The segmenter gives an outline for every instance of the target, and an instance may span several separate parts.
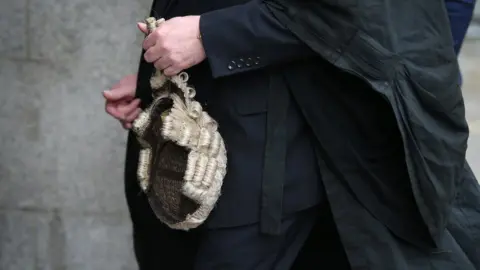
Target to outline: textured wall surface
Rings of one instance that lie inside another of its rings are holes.
[[[150,0],[2,0],[0,4],[0,270],[121,270],[136,269],[130,240],[131,227],[123,194],[123,169],[126,133],[105,113],[101,92],[124,75],[135,72],[140,54],[141,37],[134,23],[148,15]],[[468,114],[472,130],[469,159],[475,171],[480,174],[480,69],[480,41],[468,40],[462,52],[461,63],[465,78],[465,92]]]
[[[123,170],[126,134],[119,125],[105,114],[101,92],[124,75],[135,72],[140,54],[141,36],[134,23],[148,15],[151,2],[147,0],[19,0],[15,1],[0,1],[0,270],[57,270],[61,269],[84,270],[112,270],[135,269],[130,240],[131,226],[123,194]]]
[[[479,38],[472,38],[466,40],[462,49],[459,61],[464,79],[463,89],[468,123],[469,121],[470,132],[470,136],[467,154],[467,158],[473,170],[476,174],[479,181],[480,179],[480,35]]]
[[[472,39],[480,39],[480,4],[476,4],[475,11],[474,9],[474,14],[473,18],[472,23],[469,28],[469,31],[467,32],[467,36]],[[478,0],[476,1],[479,2]]]

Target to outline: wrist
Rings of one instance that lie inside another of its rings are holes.
[[[199,48],[197,56],[197,64],[203,61],[206,57],[205,49],[203,43],[202,36],[200,28],[200,22],[201,16],[199,15],[195,15],[197,16],[192,16],[192,19],[194,27],[194,33],[196,40],[197,45],[198,43],[198,48]]]
[[[193,29],[195,37],[198,39],[201,39],[200,24],[200,15],[189,15],[191,16],[186,16],[191,20],[192,26],[193,24],[194,29]]]
[[[196,26],[197,34],[197,38],[200,40],[202,40],[202,34],[200,28],[200,24],[201,16],[196,16],[198,17]]]

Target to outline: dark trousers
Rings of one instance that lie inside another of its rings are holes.
[[[245,270],[249,269],[268,270],[290,270],[293,264],[315,224],[316,218],[318,215],[317,207],[306,210],[300,211],[283,219],[282,224],[281,234],[273,236],[261,234],[258,223],[249,225],[220,229],[216,229],[204,230],[200,232],[200,239],[198,252],[195,258],[195,270],[212,270],[216,269],[235,270]]]
[[[324,205],[297,212],[284,218],[282,226],[282,234],[278,236],[269,236],[260,234],[258,224],[219,229],[198,229],[188,232],[170,230],[157,219],[152,212],[144,195],[139,192],[138,188],[127,185],[127,198],[133,223],[134,235],[134,249],[140,270],[160,270],[164,269],[189,270],[280,270],[296,269],[300,270],[319,269],[345,270],[350,269],[348,262],[334,225],[328,205]]]

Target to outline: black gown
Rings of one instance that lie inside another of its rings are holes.
[[[332,269],[345,269],[338,262],[347,262],[355,269],[411,269],[472,270],[480,268],[480,188],[464,157],[463,143],[467,136],[463,105],[454,86],[450,82],[458,81],[453,49],[449,51],[449,33],[435,35],[442,57],[432,56],[431,46],[416,39],[399,39],[392,43],[377,44],[376,40],[387,41],[388,33],[378,30],[386,21],[391,27],[402,25],[402,16],[388,16],[377,9],[382,5],[388,5],[399,14],[418,12],[427,6],[429,11],[443,19],[435,26],[446,26],[448,22],[440,4],[431,1],[400,4],[394,1],[368,0],[359,5],[357,0],[339,1],[310,1],[308,5],[294,5],[295,1],[265,1],[271,4],[272,12],[302,40],[315,50],[322,59],[292,66],[287,77],[290,88],[299,88],[295,96],[318,139],[316,148],[324,188],[329,202],[329,218],[320,218],[299,257],[295,269],[318,269],[327,265],[336,265]],[[129,136],[125,177],[126,194],[133,223],[136,255],[142,269],[160,269],[166,265],[175,265],[175,269],[192,269],[199,235],[195,230],[188,233],[169,230],[155,218],[137,184],[135,175],[138,150],[134,137]],[[205,2],[158,1],[162,7],[154,5],[155,13],[166,18],[179,15],[202,13],[211,9]],[[148,79],[153,69],[142,60],[139,71],[138,94],[146,105],[149,97]],[[430,187],[430,181],[443,173],[455,180],[451,187],[457,192],[436,198],[445,183],[436,182]],[[198,84],[209,85],[209,66],[203,63],[188,72],[204,82]],[[416,70],[407,64],[441,61],[445,64],[436,73],[444,76],[433,76],[427,66]],[[430,54],[410,55],[406,51],[393,56],[394,48],[415,48],[426,45]],[[431,90],[443,90],[451,95],[438,95],[442,106],[436,107],[435,100],[421,88],[427,84]],[[458,134],[449,143],[450,151],[440,152],[445,145],[438,144],[439,137],[450,134]],[[417,15],[416,26],[431,31],[433,22]],[[421,158],[438,163],[434,170],[428,171]],[[364,22],[361,31],[354,18],[370,18],[371,22]],[[443,104],[452,109],[452,114],[441,114]],[[438,129],[428,137],[423,128]],[[209,92],[205,91],[199,99],[208,99]],[[399,65],[397,56],[409,60]],[[403,32],[405,27],[394,30],[399,35]],[[412,171],[419,174],[410,181]],[[431,216],[425,217],[425,211],[433,211]],[[317,26],[313,31],[304,25]],[[438,127],[430,123],[444,123]],[[415,134],[420,134],[426,138],[417,138]],[[423,108],[426,103],[434,107]],[[436,119],[424,118],[433,115]],[[447,197],[447,205],[442,205]]]

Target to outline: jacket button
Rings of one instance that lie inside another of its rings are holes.
[[[236,64],[236,63],[233,59],[228,66],[229,71],[230,70],[233,70],[235,68]]]

